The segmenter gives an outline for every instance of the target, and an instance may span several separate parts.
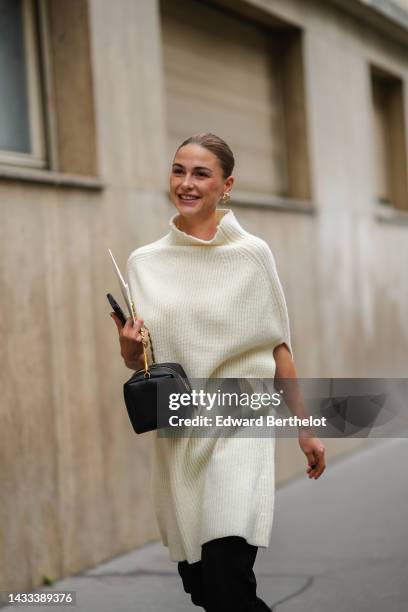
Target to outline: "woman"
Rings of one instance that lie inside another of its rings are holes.
[[[231,209],[217,207],[220,201],[227,202],[233,185],[234,157],[228,145],[214,134],[198,134],[182,143],[175,154],[170,177],[170,198],[179,213],[170,218],[170,232],[157,241],[137,249],[129,256],[127,270],[130,288],[140,314],[135,325],[129,317],[124,328],[112,312],[118,330],[122,356],[126,365],[135,370],[143,367],[142,340],[144,316],[148,322],[157,362],[180,362],[189,378],[274,378],[282,381],[296,378],[291,349],[288,318],[285,301],[272,254],[266,242],[242,229]],[[270,610],[256,594],[256,582],[253,567],[258,548],[268,546],[271,532],[274,500],[274,438],[159,437],[154,435],[155,448],[153,468],[155,508],[163,544],[169,547],[171,559],[178,562],[178,569],[186,592],[190,593],[193,603],[209,612]],[[299,433],[299,443],[308,460],[307,476],[317,479],[325,468],[323,443],[305,430]],[[298,400],[294,411],[301,417],[303,408]]]

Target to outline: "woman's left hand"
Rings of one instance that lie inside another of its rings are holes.
[[[319,438],[315,437],[310,437],[300,434],[298,438],[299,444],[306,456],[308,461],[308,466],[306,471],[309,477],[316,479],[320,477],[326,467],[325,460],[325,447]]]

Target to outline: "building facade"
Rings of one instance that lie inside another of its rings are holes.
[[[173,208],[167,197],[167,174],[175,147],[193,132],[212,131],[227,139],[237,157],[236,180],[231,206],[243,227],[270,243],[287,298],[298,377],[405,377],[408,363],[408,136],[408,3],[382,0],[135,0],[0,0],[0,161],[2,352],[0,416],[0,590],[28,589],[42,583],[44,575],[59,579],[158,537],[149,492],[150,435],[136,437],[130,429],[122,400],[122,384],[130,375],[120,357],[116,330],[110,318],[106,292],[119,294],[106,249],[111,248],[122,268],[130,251],[165,234]],[[307,464],[294,439],[277,441],[277,483],[304,473]],[[325,440],[328,457],[359,447],[361,440]]]

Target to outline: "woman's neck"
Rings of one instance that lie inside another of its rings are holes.
[[[187,234],[203,240],[211,240],[215,235],[218,223],[218,218],[217,213],[215,210],[210,217],[203,219],[187,219],[181,215],[177,218],[177,227],[179,229]]]

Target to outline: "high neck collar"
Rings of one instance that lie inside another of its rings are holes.
[[[178,213],[172,216],[169,222],[170,229],[169,238],[171,243],[176,245],[217,246],[224,245],[243,236],[246,232],[238,222],[232,210],[223,208],[216,209],[217,221],[217,229],[212,239],[206,240],[188,234],[178,228],[175,221],[181,216]]]

